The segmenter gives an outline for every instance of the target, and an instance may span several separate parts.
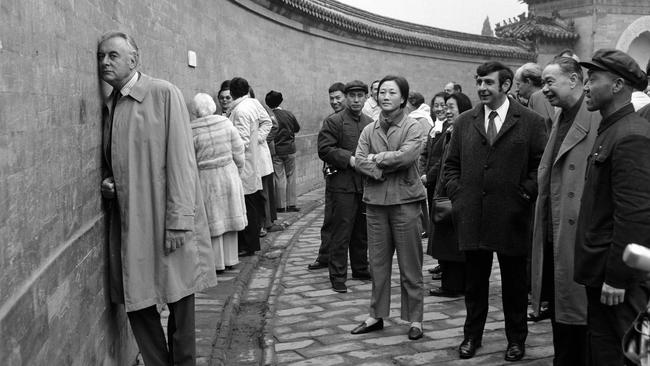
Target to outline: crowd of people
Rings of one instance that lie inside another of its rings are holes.
[[[438,266],[427,270],[441,285],[429,288],[428,295],[465,299],[466,317],[458,357],[472,358],[481,344],[488,311],[489,281],[495,252],[500,266],[506,340],[505,361],[516,361],[524,357],[529,322],[551,317],[555,365],[618,365],[629,362],[621,346],[624,333],[647,304],[649,292],[644,274],[623,264],[622,251],[629,242],[650,247],[650,97],[644,94],[648,76],[628,54],[615,49],[600,49],[585,63],[567,50],[545,65],[527,63],[514,72],[499,61],[487,61],[476,68],[476,86],[479,102],[475,107],[457,82],[450,82],[427,103],[423,94],[411,90],[405,77],[389,75],[368,84],[358,80],[333,83],[327,91],[333,112],[323,121],[316,143],[325,181],[325,205],[319,254],[308,270],[328,269],[332,291],[347,293],[348,259],[352,278],[373,283],[368,318],[352,330],[352,335],[382,330],[390,309],[392,261],[396,253],[400,277],[401,319],[409,323],[408,339],[422,338],[424,300],[423,239],[427,239],[426,253],[437,259]],[[194,96],[187,107],[181,92],[173,84],[138,72],[139,50],[132,36],[114,31],[101,38],[97,50],[100,78],[114,88],[104,110],[103,148],[106,174],[101,186],[109,217],[109,264],[111,301],[123,304],[146,365],[195,365],[194,293],[216,284],[218,274],[260,249],[260,236],[285,228],[277,222],[277,212],[296,212],[295,135],[301,128],[294,114],[280,107],[284,98],[278,90],[266,93],[263,107],[245,78],[237,77],[223,82],[215,98],[204,92]],[[170,311],[166,340],[160,322],[158,304],[167,304]],[[534,312],[527,315],[529,296]]]

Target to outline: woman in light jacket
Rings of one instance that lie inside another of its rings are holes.
[[[212,98],[208,94],[200,93],[194,97],[190,106],[190,112],[197,118],[191,121],[190,125],[192,130],[199,175],[215,258],[215,265],[217,272],[238,264],[238,231],[243,230],[247,223],[243,186],[240,177],[240,171],[244,165],[244,146],[238,131],[227,117],[213,114],[216,110],[216,106]]]
[[[422,272],[423,252],[421,242],[420,204],[427,196],[419,177],[417,162],[423,140],[420,123],[408,117],[404,110],[409,92],[408,82],[401,76],[386,76],[379,84],[378,101],[382,111],[377,121],[365,127],[361,134],[353,163],[360,172],[366,175],[363,199],[367,206],[368,254],[372,279],[372,293],[369,318],[354,329],[352,335],[383,329],[383,318],[389,316],[392,261],[393,254],[397,251],[401,288],[401,319],[410,322],[408,338],[414,340],[422,337],[423,302],[423,277]]]

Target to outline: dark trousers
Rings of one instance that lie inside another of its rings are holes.
[[[422,211],[421,220],[422,230],[428,235],[430,234],[430,230],[429,211],[427,201],[428,200],[422,200],[421,203],[421,213]]]
[[[362,194],[358,193],[341,193],[335,192],[331,193],[332,201],[332,212],[331,225],[337,229],[332,231],[329,246],[329,273],[331,282],[345,282],[347,278],[348,256],[349,251],[350,263],[353,276],[368,273],[367,240],[367,230],[364,204],[362,201]]]
[[[505,320],[505,330],[508,343],[524,344],[527,336],[527,325],[526,321],[527,303],[526,272],[526,256],[509,256],[497,253],[501,272],[502,294],[502,301]],[[493,258],[493,252],[481,250],[466,251],[466,276],[465,299],[467,314],[464,329],[464,338],[471,338],[481,341],[487,316],[488,310],[489,284]]]
[[[464,293],[466,281],[465,278],[466,275],[465,262],[459,262],[440,260],[438,262],[442,271],[441,286],[442,289],[450,292],[460,293]]]
[[[553,338],[554,355],[553,366],[587,366],[587,325],[576,325],[557,323],[552,315],[551,321]]]
[[[589,348],[590,365],[598,366],[603,365],[635,365],[624,357],[621,344],[623,336],[632,324],[639,312],[644,311],[648,301],[648,295],[645,288],[637,284],[626,290],[623,303],[615,306],[608,306],[600,302],[601,287],[586,287],[588,305],[587,312],[588,350]]]
[[[248,224],[243,230],[238,232],[238,247],[239,251],[253,252],[255,251],[260,250],[260,241],[259,237],[260,227],[260,220],[261,214],[264,210],[264,199],[260,191],[257,191],[251,194],[244,195]]]
[[[260,226],[266,228],[270,227],[277,218],[276,202],[274,181],[274,177],[273,173],[262,177],[262,182],[263,188],[261,192],[262,197],[264,200],[264,209],[261,213],[259,222]]]
[[[166,342],[160,319],[160,315],[155,305],[144,309],[127,313],[135,338],[146,365],[151,366],[196,366],[195,306],[195,301],[193,293],[174,303],[167,304],[170,312],[167,329],[168,341]]]
[[[329,264],[329,244],[331,237],[333,229],[332,222],[332,210],[333,206],[332,197],[332,193],[326,190],[325,194],[324,215],[323,224],[321,228],[321,244],[319,248],[319,252],[316,260],[323,264]]]

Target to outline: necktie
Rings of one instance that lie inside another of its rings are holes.
[[[491,111],[489,115],[487,133],[487,137],[490,144],[491,145],[492,145],[497,135],[497,132],[495,123],[495,119],[498,115],[496,111]]]

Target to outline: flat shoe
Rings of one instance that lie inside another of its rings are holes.
[[[459,347],[459,357],[462,359],[468,359],[474,357],[477,349],[481,347],[481,342],[470,338],[465,338]]]
[[[433,288],[429,290],[429,295],[431,296],[442,297],[453,298],[457,298],[463,296],[462,294],[455,292],[448,291],[441,288]]]
[[[328,268],[328,264],[322,263],[316,260],[317,261],[315,261],[307,266],[308,270],[315,270],[324,268]]]
[[[363,334],[383,329],[383,320],[381,317],[377,322],[369,326],[366,325],[365,321],[351,331],[351,334]]]
[[[411,340],[416,340],[422,338],[423,334],[423,333],[421,329],[416,327],[411,327],[409,330],[408,334],[408,338]]]

